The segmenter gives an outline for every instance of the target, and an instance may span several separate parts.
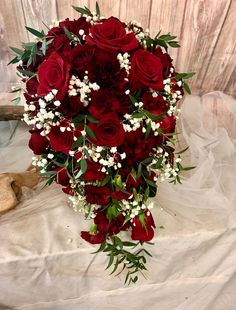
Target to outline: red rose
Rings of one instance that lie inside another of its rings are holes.
[[[70,186],[66,186],[68,187],[62,188],[62,190],[63,192],[68,195],[72,196],[76,195],[75,194],[73,190]]]
[[[124,138],[125,134],[120,118],[114,113],[108,113],[103,116],[97,124],[93,123],[90,123],[89,125],[91,129],[94,133],[96,137],[96,140],[91,138],[91,141],[95,144],[101,146],[108,146],[112,147],[114,146],[118,146],[123,143]]]
[[[142,101],[144,104],[143,106],[145,110],[146,110],[153,114],[158,115],[163,113],[167,111],[168,109],[168,105],[166,101],[164,100],[162,96],[158,96],[154,98],[150,92],[145,92],[143,96],[142,97]]]
[[[60,55],[56,52],[53,52],[48,59],[45,60],[38,68],[38,77],[39,81],[38,94],[40,96],[45,96],[53,89],[59,90],[56,96],[56,99],[60,100],[64,98],[67,92],[70,77],[69,73],[70,65],[64,61]]]
[[[51,130],[48,136],[50,140],[51,147],[54,151],[58,151],[63,153],[68,154],[71,149],[73,142],[74,142],[73,137],[73,132],[71,131],[67,131],[68,124],[62,122],[59,126],[55,126],[51,127]],[[64,130],[63,133],[60,129],[61,127],[65,129]]]
[[[93,62],[92,60],[87,68],[89,80],[92,82],[97,82],[101,89],[105,89],[113,92],[116,96],[123,95],[125,91],[128,87],[128,82],[124,80],[127,76],[125,69],[121,69],[119,62],[117,58],[117,53],[113,51],[108,51],[96,48],[94,54]]]
[[[89,64],[92,61],[94,54],[95,49],[89,45],[85,44],[86,45],[79,45],[74,48],[72,52],[72,58],[71,56],[72,65],[71,63],[72,69],[81,74],[83,74],[86,69],[87,71],[87,68]]]
[[[155,228],[155,224],[152,216],[150,212],[149,211],[145,213],[144,216],[145,225],[143,225],[138,217],[135,217],[133,220],[132,230],[131,237],[134,240],[146,241],[150,241],[153,237],[154,236],[154,232],[153,228]]]
[[[104,179],[106,175],[105,173],[100,171],[101,167],[102,166],[98,163],[90,160],[87,160],[87,168],[86,172],[83,176],[86,181],[102,180]]]
[[[29,95],[35,95],[37,92],[38,86],[39,84],[37,79],[36,77],[34,78],[28,79],[26,83],[26,89]]]
[[[112,192],[111,195],[112,198],[118,200],[128,199],[131,195],[131,193],[125,193],[121,191],[116,190]]]
[[[47,50],[46,49],[46,53],[45,57],[48,58],[53,51],[55,51],[59,54],[68,57],[71,50],[70,42],[68,37],[64,34],[59,34],[55,36],[54,35],[53,41],[49,46]]]
[[[84,33],[85,35],[89,33],[90,23],[87,22],[85,17],[81,17],[76,20],[69,20],[69,18],[67,18],[63,21],[59,23],[59,26],[62,30],[64,34],[64,28],[76,35],[77,37],[81,38],[83,35],[80,34],[80,30],[84,30]]]
[[[176,121],[175,117],[173,116],[166,115],[160,123],[160,127],[163,131],[165,133],[173,133],[175,131],[175,127]]]
[[[85,240],[92,244],[100,244],[104,242],[106,238],[105,239],[105,235],[103,235],[103,234],[99,232],[95,234],[93,234],[87,231],[81,231],[81,237]]]
[[[133,32],[127,34],[125,28],[125,24],[115,17],[111,17],[99,24],[94,25],[90,30],[91,36],[86,36],[86,41],[91,44],[95,44],[98,48],[106,50],[110,50],[119,51],[125,52],[133,50],[138,47],[139,44]]]
[[[101,209],[98,209],[96,215],[94,219],[94,222],[97,226],[98,231],[104,234],[110,234],[108,235],[118,234],[121,230],[125,230],[129,227],[129,223],[128,225],[124,224],[125,219],[123,215],[119,215],[110,221],[106,216],[106,212]]]
[[[48,146],[49,146],[49,142],[45,136],[41,136],[40,133],[40,131],[36,130],[30,130],[29,132],[31,133],[31,137],[28,144],[31,149],[36,155],[40,155],[45,152]]]
[[[102,118],[105,113],[114,112],[118,112],[120,108],[120,104],[117,98],[110,93],[109,91],[105,90],[97,90],[99,91],[94,91],[91,95],[91,100],[88,109],[89,113],[96,119]]]
[[[91,185],[86,185],[85,188],[85,193],[87,202],[91,204],[95,204],[103,206],[108,204],[110,201],[110,189],[107,187],[99,187]]]
[[[159,58],[155,56],[151,53],[147,51],[139,49],[135,52],[132,58],[131,63],[131,67],[129,79],[132,87],[135,90],[139,90],[137,89],[145,87],[147,88],[151,88],[155,90],[163,90],[163,79],[162,75],[163,67],[161,62]]]
[[[84,111],[84,104],[81,102],[79,97],[77,96],[73,96],[69,97],[69,96],[62,101],[60,106],[59,109],[63,114],[65,117],[70,118],[78,115],[83,113]]]
[[[69,184],[69,178],[67,172],[68,171],[64,168],[58,167],[53,170],[57,171],[57,175],[55,177],[56,183],[61,184],[63,186],[68,186]]]
[[[163,75],[164,77],[168,77],[170,73],[170,68],[173,67],[172,64],[172,59],[168,53],[163,53],[162,49],[159,47],[155,49],[153,53],[155,56],[159,57],[162,63],[163,67]]]

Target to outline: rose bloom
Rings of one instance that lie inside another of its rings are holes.
[[[72,147],[73,141],[74,143],[73,136],[73,132],[71,131],[67,131],[68,124],[63,122],[58,126],[52,126],[51,129],[50,134],[49,132],[48,136],[50,140],[51,147],[54,151],[58,151],[63,153],[68,154]],[[65,131],[63,133],[60,129],[60,127],[64,127],[65,129]]]
[[[91,95],[91,100],[88,108],[88,112],[96,119],[98,119],[102,118],[105,113],[114,112],[118,112],[120,109],[120,103],[116,97],[112,95],[109,91],[105,90],[97,90],[99,91],[94,91]]]
[[[77,96],[68,96],[64,98],[58,110],[61,111],[66,118],[71,118],[78,115],[83,113],[84,111],[84,104],[81,102],[79,97]]]
[[[104,172],[100,171],[102,167],[98,162],[95,162],[91,160],[87,160],[87,168],[86,172],[83,176],[83,178],[87,181],[103,180],[105,178],[106,174]]]
[[[91,185],[86,185],[85,188],[85,193],[87,202],[91,204],[95,204],[103,206],[108,204],[110,201],[110,189],[107,187],[99,187]]]
[[[56,99],[60,100],[64,98],[67,93],[69,84],[70,74],[69,76],[70,65],[62,59],[62,57],[56,52],[52,52],[49,58],[45,60],[42,64],[39,65],[38,70],[38,74],[39,84],[37,92],[39,96],[45,96],[53,89],[59,90],[56,96]]]
[[[134,54],[131,61],[131,68],[130,73],[129,80],[134,91],[140,88],[151,88],[155,90],[163,90],[163,78],[162,76],[163,66],[160,59],[151,53],[145,50],[139,49]]]
[[[104,242],[106,238],[105,239],[105,235],[99,232],[98,232],[94,234],[87,231],[81,231],[81,237],[86,241],[92,244],[100,244]]]
[[[145,224],[143,227],[143,225],[137,216],[133,220],[133,224],[136,224],[134,225],[136,226],[132,225],[132,229],[131,238],[134,240],[146,241],[150,241],[153,237],[154,236],[154,232],[155,224],[153,218],[150,212],[151,211],[147,211],[150,213],[148,216],[146,211],[144,215]]]
[[[150,92],[145,92],[142,97],[142,102],[144,103],[143,108],[153,114],[158,115],[164,113],[168,110],[168,105],[166,101],[164,100],[162,96],[158,96],[154,98]]]
[[[97,124],[90,122],[89,126],[94,133],[96,137],[96,140],[92,138],[89,138],[93,143],[99,146],[108,146],[112,147],[114,146],[118,146],[123,143],[124,138],[125,134],[120,118],[114,113],[108,113],[103,116]]]
[[[31,137],[28,144],[30,148],[36,155],[40,155],[45,152],[48,146],[49,146],[49,142],[45,136],[41,136],[39,130],[30,130],[29,132],[31,133]]]
[[[65,168],[57,167],[53,170],[57,171],[57,175],[55,177],[56,183],[61,184],[63,186],[68,186],[69,184],[69,178],[67,172],[67,170]]]
[[[92,36],[86,36],[86,41],[91,44],[95,44],[98,48],[106,50],[110,50],[126,52],[133,50],[138,47],[139,44],[133,32],[127,34],[125,29],[125,25],[118,19],[114,17],[110,17],[101,23],[97,24],[92,27],[90,31]]]
[[[95,48],[87,44],[83,45],[79,45],[75,47],[72,51],[71,62],[72,70],[76,72],[75,73],[83,74],[86,69],[87,69],[88,65],[92,62],[94,54]]]

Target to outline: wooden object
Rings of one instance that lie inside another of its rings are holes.
[[[20,120],[23,116],[24,111],[24,107],[22,106],[18,106],[4,105],[0,105],[0,121],[13,120]]]
[[[20,173],[6,173],[0,174],[0,214],[4,213],[16,207],[16,206],[19,202],[19,200],[22,195],[22,186],[26,187],[31,188],[35,187],[38,184],[40,177],[36,170],[37,169],[31,169],[31,170]]]

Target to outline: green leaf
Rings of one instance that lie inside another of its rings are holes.
[[[178,73],[175,77],[177,81],[184,79],[188,79],[195,75],[195,72],[192,72],[188,73]]]
[[[81,114],[77,116],[72,119],[72,120],[74,123],[78,123],[82,121],[83,120],[84,120],[85,115],[83,114]]]
[[[168,45],[174,48],[176,48],[180,47],[180,44],[176,41],[171,41],[167,43],[170,44]]]
[[[155,42],[157,45],[164,47],[167,52],[168,46],[166,42],[162,40],[156,39]]]
[[[188,94],[191,94],[191,90],[189,85],[185,82],[184,81],[183,86],[185,90]]]
[[[98,185],[102,187],[103,186],[105,185],[110,181],[111,177],[108,173],[105,178],[103,180],[98,183]]]
[[[106,245],[106,242],[103,242],[100,246],[97,251],[91,253],[91,254],[95,254],[99,252],[101,252],[105,249]]]
[[[22,74],[30,77],[36,75],[36,73],[31,71],[25,70],[18,68],[16,69]]]
[[[169,41],[175,39],[176,37],[177,36],[173,36],[169,34],[164,34],[166,35],[161,35],[161,36],[157,38],[160,40]]]
[[[72,8],[78,12],[83,15],[91,15],[90,9],[89,11],[87,8],[85,8],[77,7],[72,5]]]
[[[146,140],[149,136],[151,131],[151,122],[149,121],[146,129],[145,138]]]
[[[96,0],[96,13],[100,18],[100,10],[98,2]]]
[[[133,118],[143,118],[145,115],[143,111],[139,111],[141,112],[137,112],[132,115]]]
[[[85,126],[85,130],[87,134],[87,135],[96,140],[97,140],[96,136],[95,135],[89,126]]]
[[[115,254],[111,253],[109,255],[108,253],[109,259],[109,261],[107,266],[105,270],[111,267],[112,264],[114,260],[114,255]]]
[[[70,31],[65,27],[64,26],[64,31],[66,35],[71,41],[74,40],[74,39]]]
[[[12,98],[11,102],[14,102],[15,105],[18,105],[20,103],[21,99],[21,97],[17,97],[13,99]]]
[[[95,123],[99,123],[99,121],[91,116],[92,115],[87,115],[86,117],[90,122]]]
[[[132,103],[135,104],[137,102],[136,98],[131,95],[129,95],[129,97]]]
[[[146,110],[144,110],[146,116],[152,120],[162,120],[164,116],[164,113],[157,115],[151,113]]]
[[[137,244],[133,242],[125,241],[123,241],[123,246],[128,247],[135,247]]]
[[[43,37],[44,39],[45,35],[43,31],[41,32],[38,31],[30,27],[25,26],[26,29],[35,36],[42,39]]]
[[[13,51],[17,54],[21,56],[24,52],[25,51],[14,47],[10,47],[11,50]]]
[[[18,63],[21,59],[21,57],[17,56],[13,58],[7,65]]]
[[[183,153],[189,149],[189,146],[184,149],[180,151],[175,153],[177,155],[179,155]]]
[[[187,171],[191,170],[196,168],[196,166],[190,166],[188,167],[183,167],[182,170]]]
[[[83,174],[86,172],[87,168],[87,163],[86,159],[82,158],[79,163],[80,163],[81,170]]]

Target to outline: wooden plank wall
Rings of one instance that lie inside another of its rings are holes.
[[[99,0],[99,5],[104,16],[114,15],[126,21],[133,19],[140,21],[145,28],[149,28],[154,35],[160,29],[165,33],[169,32],[178,36],[181,44],[181,49],[169,49],[178,70],[183,72],[190,71],[198,72],[191,82],[193,94],[200,94],[215,90],[219,90],[236,97],[235,83],[236,79],[236,59],[235,55],[236,35],[236,0]],[[79,15],[72,9],[70,5],[82,6],[86,5],[94,11],[96,0],[0,0],[0,92],[5,92],[16,79],[13,66],[9,69],[6,65],[11,57],[11,53],[8,46],[19,46],[20,42],[31,39],[30,35],[25,31],[24,24],[39,29],[44,28],[42,21],[50,25],[52,20],[59,20],[67,17],[75,18]]]

